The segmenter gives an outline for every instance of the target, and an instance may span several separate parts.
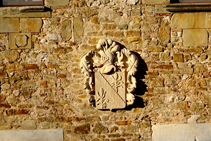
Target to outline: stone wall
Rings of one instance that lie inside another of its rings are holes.
[[[46,5],[53,11],[24,11],[23,8],[4,8],[0,9],[0,78],[1,85],[0,102],[0,130],[29,129],[49,129],[64,128],[64,141],[77,141],[81,140],[102,141],[148,141],[152,140],[152,125],[161,124],[187,123],[188,119],[193,115],[198,115],[196,119],[198,123],[210,123],[210,105],[211,97],[209,93],[211,89],[210,76],[210,62],[211,58],[210,37],[211,28],[210,23],[210,13],[201,12],[195,13],[169,13],[163,6],[163,4],[170,4],[169,0],[127,0],[71,0],[46,0]],[[94,49],[99,39],[103,38],[110,39],[118,42],[127,48],[135,52],[139,57],[140,61],[136,77],[138,82],[135,93],[136,100],[134,105],[122,110],[103,111],[97,109],[89,104],[89,96],[83,88],[85,76],[82,73],[79,65],[82,57],[89,51]]]

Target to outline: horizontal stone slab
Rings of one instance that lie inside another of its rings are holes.
[[[211,23],[210,16],[211,18],[211,13],[206,12],[203,12],[199,13],[178,13],[174,14],[171,20],[171,25],[172,29],[182,29],[199,28],[211,28]]]
[[[154,125],[152,128],[153,131],[152,138],[153,141],[195,141],[193,140],[202,141],[207,141],[211,139],[211,124],[207,123],[203,123],[201,124],[176,124],[158,125]]]
[[[48,129],[44,130],[0,130],[0,135],[1,141],[63,141],[63,129]]]
[[[44,18],[51,17],[51,15],[50,11],[45,11],[45,7],[43,6],[25,6],[27,7],[23,6],[25,7],[4,7],[0,8],[0,17],[8,17],[12,18],[17,17],[33,17]]]

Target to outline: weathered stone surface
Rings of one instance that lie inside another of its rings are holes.
[[[27,120],[23,122],[21,128],[24,129],[36,129],[36,120]]]
[[[74,20],[73,25],[73,29],[74,39],[76,42],[80,42],[82,38],[83,34],[83,22],[81,17],[75,17]]]
[[[127,0],[127,4],[129,4],[133,5],[138,4],[136,3],[140,0]]]
[[[31,33],[10,33],[9,36],[9,45],[10,49],[27,49],[31,48]]]
[[[12,62],[18,59],[19,57],[19,52],[18,52],[14,50],[7,50],[3,52],[3,56],[7,59]]]
[[[97,123],[94,128],[93,131],[94,132],[100,134],[104,134],[109,132],[107,127],[103,126],[101,123]]]
[[[211,130],[211,125],[208,123],[204,123],[202,124],[177,124],[159,125],[154,125],[152,128],[153,131],[152,138],[153,141],[174,141],[185,141],[202,140],[210,140],[211,136],[210,134]]]
[[[19,32],[20,30],[20,26],[19,28],[20,22],[19,18],[0,18],[0,32]]]
[[[72,39],[72,25],[70,20],[66,20],[62,23],[61,30],[61,35],[63,40],[66,41],[68,41],[71,37]]]
[[[35,17],[46,18],[51,16],[51,12],[49,11],[44,12],[44,6],[26,6],[22,7],[2,7],[0,10],[0,17],[8,17],[12,18],[27,17]],[[27,11],[30,9],[35,9],[32,11]]]
[[[56,0],[46,0],[46,6],[65,6],[69,4],[69,0],[58,0],[60,1]]]
[[[165,4],[169,4],[170,2],[170,0],[158,0],[160,1],[156,0],[142,0],[142,4],[147,4],[156,5]]]
[[[171,27],[174,29],[178,29],[195,28],[211,28],[211,22],[208,17],[210,17],[211,14],[210,13],[200,12],[198,13],[177,13],[173,15],[171,22]]]
[[[14,141],[12,140],[21,141],[25,141],[29,140],[34,141],[42,141],[46,140],[55,141],[63,141],[63,129],[50,129],[46,130],[0,130],[1,141],[10,141],[8,140]]]
[[[160,27],[159,30],[158,36],[160,41],[163,42],[169,42],[170,38],[170,27],[168,22],[162,22]]]
[[[89,134],[90,130],[90,124],[87,124],[79,126],[74,129],[74,133],[81,134]]]
[[[21,18],[20,21],[20,28],[21,32],[40,32],[40,30],[42,26],[42,19],[40,18]]]
[[[187,47],[192,46],[207,46],[208,44],[208,33],[206,29],[184,29],[183,32],[183,38],[184,42],[183,45]]]
[[[184,58],[183,54],[173,54],[173,60],[176,62],[184,62]]]
[[[166,10],[166,8],[162,5],[155,5],[155,13],[163,14],[167,13],[171,13],[170,12]]]

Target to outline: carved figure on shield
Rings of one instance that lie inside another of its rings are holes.
[[[88,52],[81,60],[80,65],[82,72],[86,75],[85,88],[90,95],[90,102],[95,101],[96,108],[101,109],[122,109],[129,105],[133,104],[135,99],[133,93],[136,87],[136,80],[134,76],[137,70],[138,63],[138,59],[136,55],[127,49],[120,47],[120,45],[114,41],[110,39],[100,39],[97,45],[96,50]]]

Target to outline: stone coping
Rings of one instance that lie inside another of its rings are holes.
[[[174,4],[170,4],[165,6],[167,11],[174,12],[196,12],[196,11],[198,12],[211,11],[211,3],[178,3]]]
[[[51,12],[50,12],[49,8],[48,8],[44,6],[24,6],[22,7],[1,7],[0,10],[0,17],[49,17],[51,16]]]

